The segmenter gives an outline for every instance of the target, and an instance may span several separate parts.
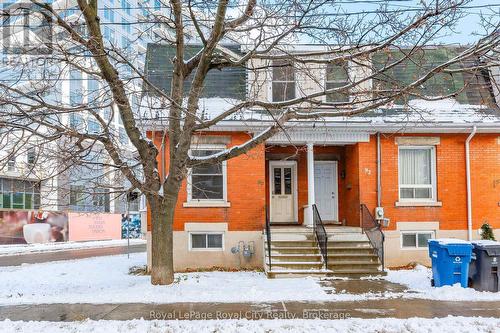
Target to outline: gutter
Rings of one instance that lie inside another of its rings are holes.
[[[466,181],[467,191],[466,189],[467,197],[467,218],[468,236],[468,240],[471,241],[472,239],[472,210],[471,187],[471,182],[470,159],[470,142],[476,133],[478,128],[474,125],[472,131],[467,138],[465,143],[466,163]]]

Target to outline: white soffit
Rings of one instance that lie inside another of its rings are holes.
[[[330,128],[312,128],[308,129],[290,129],[285,132],[280,132],[265,142],[269,144],[286,144],[291,143],[302,144],[310,142],[318,144],[351,144],[359,142],[369,142],[370,138],[370,134],[367,132],[360,132],[348,131]]]

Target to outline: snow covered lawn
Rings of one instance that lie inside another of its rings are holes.
[[[112,247],[119,246],[127,246],[127,239],[122,239],[120,240],[87,241],[85,242],[59,242],[40,244],[7,245],[0,245],[0,256],[14,255],[45,252],[52,252],[66,250]],[[146,240],[140,239],[130,239],[130,245],[146,244]]]
[[[405,285],[409,288],[409,293],[404,296],[408,297],[428,299],[455,301],[500,301],[500,292],[483,292],[477,291],[471,288],[463,288],[458,284],[451,286],[446,286],[438,288],[431,286],[430,282],[432,275],[432,270],[419,264],[414,270],[391,270],[385,278],[389,281]]]
[[[128,260],[126,255],[109,256],[8,267],[0,267],[0,305],[51,303],[126,303],[134,302],[145,303],[204,302],[268,302],[291,301],[347,301],[392,298],[419,298],[441,300],[500,301],[500,293],[480,292],[470,289],[463,289],[458,286],[438,288],[430,287],[430,269],[420,266],[413,270],[401,271],[390,271],[385,279],[408,286],[409,292],[389,292],[354,294],[341,290],[329,289],[332,293],[328,294],[320,285],[319,280],[315,278],[269,279],[262,272],[216,272],[182,273],[176,274],[176,282],[169,286],[151,286],[149,276],[136,276],[128,274],[130,266],[144,265],[146,261],[146,253],[133,253]]]
[[[177,282],[169,286],[151,286],[149,276],[136,276],[128,274],[129,267],[136,265],[144,265],[146,261],[146,253],[134,253],[128,260],[126,255],[109,256],[75,260],[26,265],[15,267],[0,267],[0,304],[57,303],[124,303],[131,302],[154,303],[191,302],[259,302],[289,300],[327,300],[328,296],[312,278],[296,279],[267,279],[262,272],[216,272],[176,274]]]
[[[374,332],[407,333],[420,332],[457,333],[496,332],[500,331],[500,318],[482,318],[448,317],[437,319],[424,319],[420,318],[402,319],[383,318],[375,319],[352,319],[327,321],[323,320],[261,320],[257,321],[241,320],[178,321],[148,321],[142,320],[120,321],[95,321],[87,320],[80,322],[34,322],[4,321],[0,322],[0,331],[4,333],[30,333],[34,332],[47,333],[76,333],[80,332],[107,333],[111,332],[144,333],[149,332],[153,333],[181,332],[185,333],[216,332],[222,333],[243,332],[267,332],[271,333],[284,332],[338,332],[363,333]]]

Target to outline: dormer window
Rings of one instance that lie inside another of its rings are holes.
[[[295,72],[294,67],[290,62],[282,60],[273,61],[272,68],[272,102],[280,102],[294,99],[296,96]]]
[[[347,63],[343,61],[340,61],[327,64],[325,80],[325,88],[328,92],[328,90],[344,86],[349,84],[349,79],[348,72]],[[326,102],[328,103],[349,102],[349,94],[347,90],[343,92],[330,92],[326,93]]]

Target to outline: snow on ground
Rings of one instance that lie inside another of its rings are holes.
[[[261,302],[287,300],[327,300],[328,296],[312,278],[296,279],[267,279],[262,272],[216,272],[176,274],[176,283],[169,286],[151,286],[149,276],[136,276],[128,274],[129,267],[136,265],[144,265],[146,261],[146,253],[134,253],[127,259],[126,255],[109,256],[38,264],[32,264],[13,267],[0,267],[0,304],[57,303],[124,303],[131,302],[154,303],[191,302]]]
[[[318,278],[267,279],[263,272],[211,272],[179,273],[175,275],[176,282],[169,286],[151,286],[149,276],[138,276],[127,274],[131,266],[143,266],[146,262],[146,253],[133,253],[128,260],[126,255],[109,256],[8,267],[0,267],[0,305],[51,303],[125,303],[133,302],[148,303],[199,302],[260,302],[297,301],[348,301],[405,297],[441,300],[500,301],[500,293],[481,292],[470,289],[463,289],[458,286],[437,288],[430,287],[430,270],[422,266],[412,270],[389,271],[386,280],[406,285],[410,290],[404,293],[394,292],[353,294],[340,290],[329,289],[330,295],[321,287]]]
[[[34,253],[45,252],[52,252],[64,250],[110,247],[121,246],[127,246],[127,239],[121,239],[119,240],[107,240],[97,241],[75,242],[56,242],[40,244],[5,245],[0,245],[0,256]],[[146,244],[146,240],[140,239],[130,239],[130,245]]]
[[[321,320],[261,320],[257,321],[243,320],[176,321],[147,321],[143,320],[119,321],[95,321],[87,320],[79,322],[25,322],[4,320],[0,322],[0,331],[4,333],[30,333],[34,332],[47,333],[76,333],[81,332],[106,333],[113,332],[142,333],[149,332],[153,333],[181,332],[185,333],[216,332],[222,333],[243,332],[285,332],[289,333],[296,332],[348,332],[353,333],[360,332],[364,333],[373,332],[407,333],[420,332],[457,333],[496,332],[500,331],[500,319],[475,317],[451,317],[427,319],[420,318],[400,319],[387,318],[369,319]]]
[[[419,265],[415,269],[409,270],[389,270],[385,279],[391,282],[402,284],[408,287],[411,294],[406,295],[415,298],[419,298],[440,300],[459,301],[500,301],[500,292],[483,292],[477,291],[471,288],[463,288],[458,284],[453,286],[433,287],[431,286],[430,282],[432,275],[432,269]]]

